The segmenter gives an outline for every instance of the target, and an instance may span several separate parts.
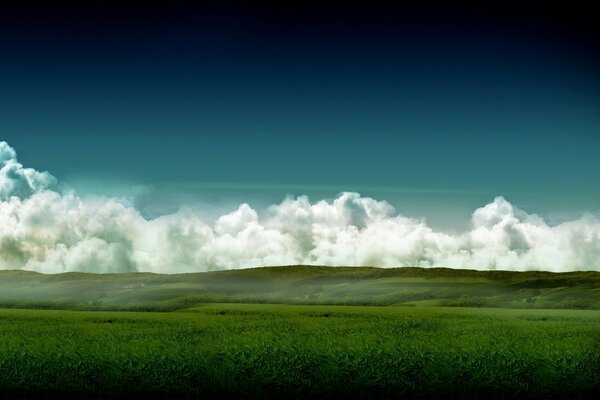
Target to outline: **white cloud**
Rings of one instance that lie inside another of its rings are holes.
[[[305,264],[396,267],[401,266],[441,266],[458,268],[561,271],[576,270],[600,270],[600,222],[590,215],[551,227],[540,217],[523,212],[501,197],[474,211],[469,231],[453,235],[434,230],[423,220],[401,216],[386,202],[363,197],[356,193],[343,193],[332,201],[311,202],[303,196],[271,206],[262,217],[247,204],[218,218],[213,225],[206,224],[198,214],[186,209],[153,219],[146,219],[132,206],[116,198],[81,196],[56,191],[56,181],[50,174],[23,167],[16,159],[15,151],[4,142],[0,144],[0,269],[20,268],[50,273],[69,271],[105,272],[149,271],[167,273],[272,265]]]
[[[15,150],[4,141],[0,141],[0,200],[6,200],[11,196],[27,197],[34,193],[44,189],[53,188],[56,184],[56,180],[52,175],[47,172],[39,172],[31,168],[24,168],[17,160]]]

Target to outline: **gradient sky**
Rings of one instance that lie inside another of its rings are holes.
[[[485,7],[463,3],[444,8],[435,3],[410,8],[367,2],[314,2],[246,5],[218,2],[200,7],[187,3],[166,7],[148,3],[144,9],[104,2],[100,5],[4,8],[0,17],[0,137],[16,149],[23,164],[49,172],[81,192],[134,196],[137,206],[149,216],[172,211],[183,204],[206,206],[217,213],[246,201],[258,207],[280,201],[284,196],[307,194],[313,199],[330,198],[342,191],[353,191],[392,203],[400,213],[427,217],[432,225],[458,229],[471,211],[500,194],[522,209],[544,215],[549,222],[600,210],[600,41],[591,10],[523,7],[516,2],[485,2]]]

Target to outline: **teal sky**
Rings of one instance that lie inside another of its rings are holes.
[[[392,203],[400,213],[427,217],[433,226],[461,229],[472,210],[501,194],[517,206],[555,221],[600,210],[600,64],[597,38],[586,31],[586,18],[568,15],[562,24],[551,24],[559,15],[550,13],[527,23],[526,16],[461,15],[457,10],[431,16],[419,8],[396,16],[396,10],[374,10],[366,14],[354,8],[332,22],[329,10],[301,14],[285,9],[269,12],[245,8],[237,11],[217,9],[177,9],[131,13],[127,19],[109,12],[36,15],[16,13],[0,27],[0,50],[4,56],[0,68],[0,137],[16,149],[22,164],[47,171],[81,192],[134,197],[137,207],[150,217],[172,211],[184,204],[218,213],[246,201],[259,208],[291,196],[306,194],[313,199],[330,198],[343,191],[353,191]]]

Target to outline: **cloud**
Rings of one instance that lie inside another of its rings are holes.
[[[17,160],[16,154],[15,150],[4,141],[0,141],[0,200],[7,200],[10,196],[27,197],[34,193],[44,189],[49,189],[55,187],[57,181],[52,175],[47,172],[39,172],[31,168],[24,168]]]
[[[80,196],[73,192],[60,192],[51,174],[24,167],[17,162],[15,151],[4,142],[0,142],[0,268],[33,270],[48,273],[71,271],[104,272],[147,271],[169,273],[276,265],[302,264],[397,267],[402,266],[440,266],[456,268],[565,271],[578,270],[600,270],[600,222],[591,215],[550,227],[541,217],[519,210],[501,196],[473,212],[470,229],[460,234],[449,234],[431,229],[424,220],[400,216],[390,204],[353,193],[342,193],[336,199],[312,202],[305,196],[286,199],[260,214],[246,203],[218,218],[214,224],[206,224],[199,215],[185,208],[175,213],[148,220],[129,203],[110,197]]]

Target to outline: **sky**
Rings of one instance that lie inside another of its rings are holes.
[[[35,171],[49,171],[63,191],[73,191],[82,198],[93,195],[121,199],[147,220],[175,214],[184,206],[210,225],[245,202],[260,214],[286,200],[306,196],[313,205],[324,199],[331,204],[348,192],[391,205],[397,214],[425,220],[433,230],[457,235],[473,227],[473,212],[500,197],[529,215],[539,215],[550,228],[589,215],[600,215],[600,36],[591,11],[574,3],[569,9],[504,2],[453,2],[451,6],[429,1],[418,5],[391,5],[386,2],[201,2],[179,2],[167,6],[148,2],[142,7],[108,1],[97,5],[57,3],[34,7],[25,3],[4,7],[0,16],[0,139],[18,153],[18,162]]]

